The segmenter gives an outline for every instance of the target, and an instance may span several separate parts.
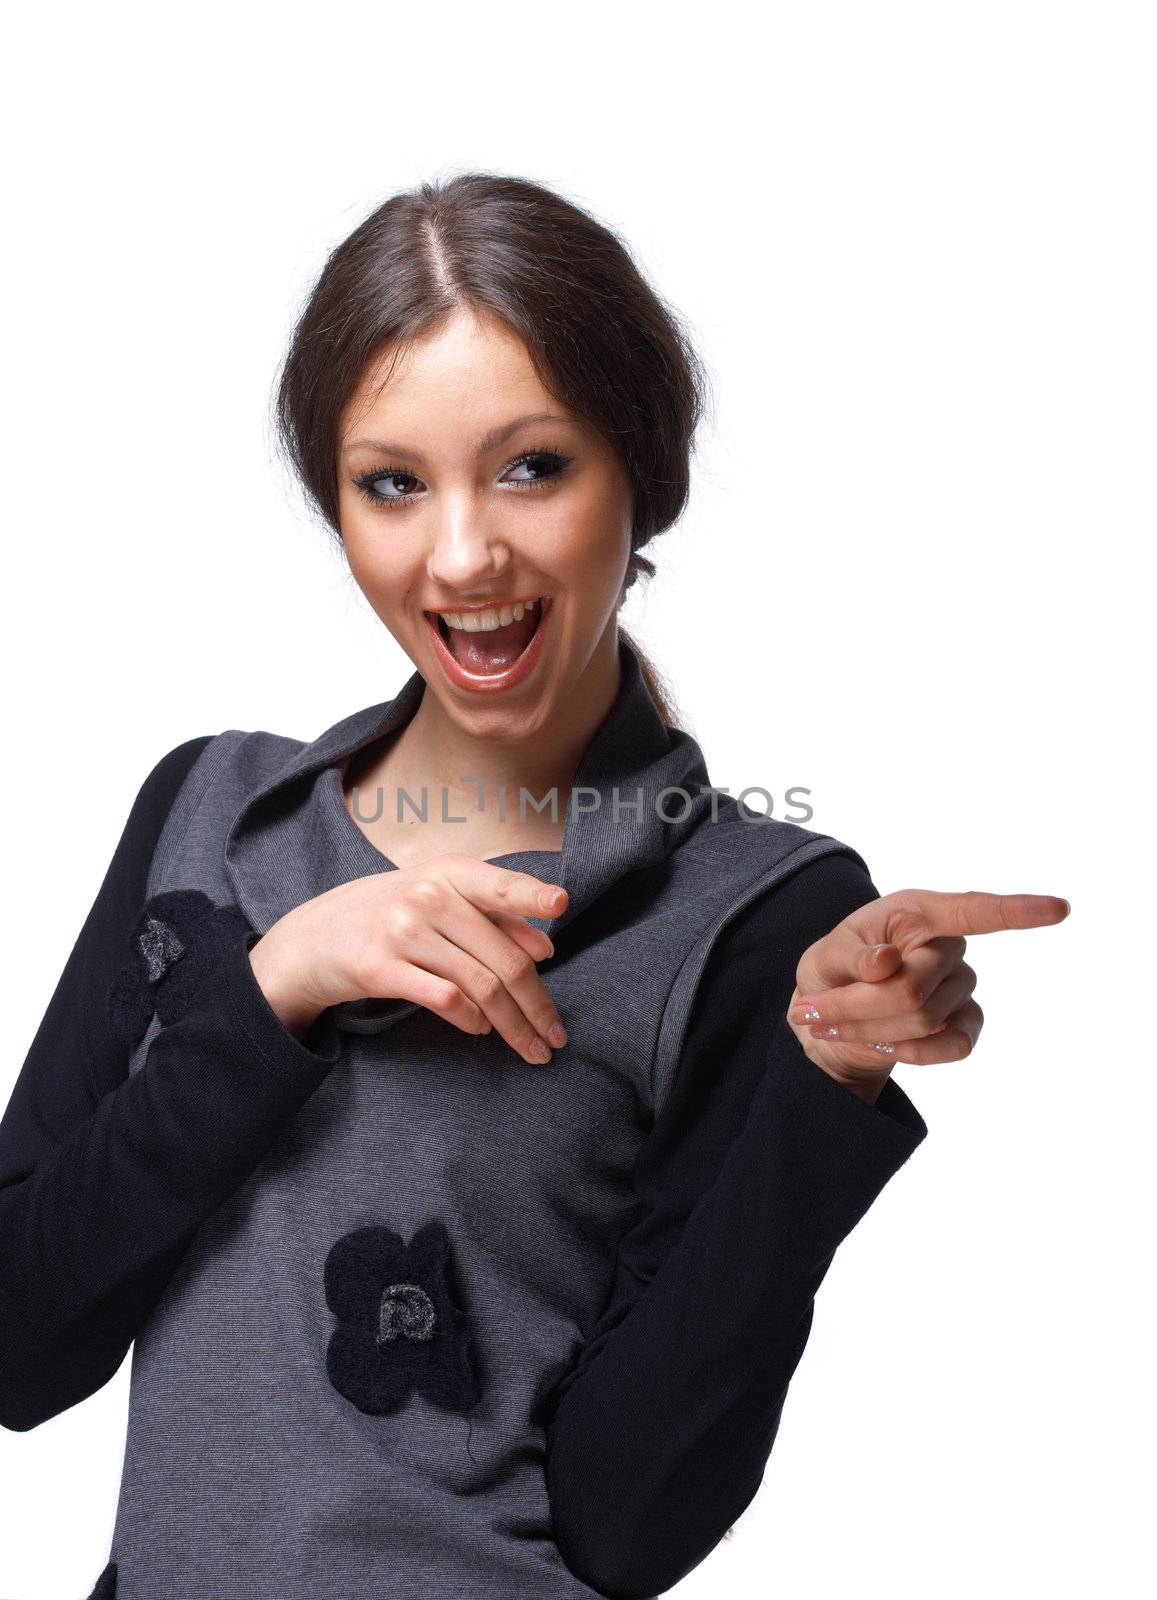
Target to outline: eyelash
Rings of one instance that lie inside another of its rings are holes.
[[[374,469],[353,479],[354,485],[365,499],[376,508],[390,508],[409,504],[416,498],[414,494],[382,496],[374,492],[373,485],[380,480],[396,477],[419,478],[405,467],[392,466]],[[519,466],[536,461],[547,461],[553,464],[554,470],[548,476],[535,479],[518,481],[515,486],[518,490],[532,490],[545,487],[557,480],[574,459],[549,449],[530,449],[507,464],[503,471],[508,472]]]

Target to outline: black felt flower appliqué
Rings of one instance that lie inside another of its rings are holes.
[[[130,958],[114,979],[107,997],[108,1018],[117,1034],[132,1048],[141,1040],[154,1013],[166,1026],[184,1014],[200,986],[230,944],[254,931],[237,905],[217,906],[203,890],[171,890],[148,898],[129,936]]]
[[[339,1321],[330,1338],[326,1358],[328,1377],[338,1392],[365,1414],[382,1415],[398,1411],[414,1389],[442,1410],[464,1412],[476,1405],[481,1392],[478,1364],[468,1326],[456,1292],[450,1237],[444,1225],[435,1219],[418,1228],[407,1247],[398,1234],[382,1226],[367,1226],[345,1234],[330,1248],[323,1271],[327,1304]]]

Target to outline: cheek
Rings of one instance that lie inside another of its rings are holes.
[[[405,594],[408,572],[404,549],[388,538],[388,531],[378,527],[375,513],[354,510],[347,514],[343,509],[341,520],[344,557],[351,574],[363,593],[379,613],[400,603]]]
[[[560,517],[551,534],[549,546],[554,558],[550,563],[556,575],[572,588],[593,593],[617,591],[630,551],[630,526],[604,498],[595,503]]]

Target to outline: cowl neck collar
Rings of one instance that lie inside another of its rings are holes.
[[[554,918],[529,918],[553,938],[630,872],[659,865],[702,821],[711,803],[707,770],[700,747],[689,733],[666,725],[648,689],[634,648],[620,635],[621,682],[615,700],[596,729],[578,765],[567,803],[562,851],[517,851],[491,859],[495,864],[521,868],[568,890],[566,910]],[[309,833],[294,841],[285,831],[304,812],[319,772],[342,763],[364,746],[404,727],[416,713],[427,684],[416,669],[394,698],[352,713],[300,748],[252,792],[231,824],[225,843],[225,865],[237,902],[253,928],[262,933],[309,894],[297,892],[307,880],[287,866],[287,843],[308,849]],[[392,870],[385,857],[380,857],[382,870]]]

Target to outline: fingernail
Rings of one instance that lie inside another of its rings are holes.
[[[553,1023],[548,1030],[547,1037],[553,1045],[560,1047],[566,1044],[568,1036],[561,1020]]]
[[[872,1043],[871,1048],[879,1053],[889,1055],[894,1054],[894,1044],[886,1042]]]
[[[827,1027],[813,1026],[809,1030],[812,1036],[818,1039],[826,1038],[833,1039],[838,1038],[839,1034],[838,1027],[832,1025]]]
[[[533,1060],[539,1063],[544,1064],[550,1061],[552,1057],[551,1051],[545,1041],[536,1036],[530,1048],[530,1053]]]
[[[791,1009],[789,1015],[792,1022],[797,1024],[816,1023],[820,1022],[820,1012],[811,1004],[799,1003]]]
[[[555,905],[560,892],[559,888],[556,886],[541,891],[540,896],[540,904],[544,909],[549,909]]]

